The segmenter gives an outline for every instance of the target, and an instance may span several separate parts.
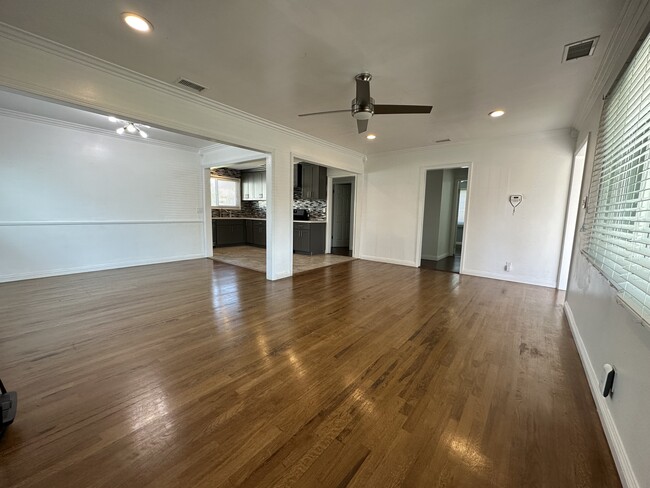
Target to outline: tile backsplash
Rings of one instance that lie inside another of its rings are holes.
[[[326,200],[312,200],[298,199],[294,198],[293,203],[293,209],[307,209],[309,213],[310,220],[326,220],[327,214],[327,207]]]
[[[242,201],[241,210],[212,209],[212,217],[230,217],[253,218],[266,218],[266,201]],[[297,199],[293,201],[293,208],[306,209],[309,211],[310,220],[325,220],[327,215],[326,208],[326,200],[307,200]]]

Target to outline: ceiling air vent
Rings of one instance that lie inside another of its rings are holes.
[[[563,55],[563,62],[570,61],[593,55],[599,36],[596,37],[565,45]]]
[[[198,93],[200,93],[206,89],[206,87],[182,77],[178,79],[176,83],[181,86],[185,88],[189,89]]]
[[[451,142],[451,139],[447,138],[444,139],[436,140],[435,143],[444,143]]]

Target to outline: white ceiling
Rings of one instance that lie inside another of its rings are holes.
[[[0,0],[0,20],[9,24],[172,84],[181,76],[209,87],[202,95],[259,116],[365,153],[431,145],[436,140],[450,138],[455,141],[569,127],[602,59],[625,0],[279,0],[233,1],[196,0],[189,2],[166,0],[66,0],[54,1]],[[354,74],[365,71],[372,73],[371,92],[377,103],[433,104],[432,115],[377,115],[370,120],[370,131],[378,135],[372,143],[357,133],[353,118],[345,113],[298,119],[299,113],[348,108],[354,95]],[[594,57],[561,64],[564,44],[601,35]],[[123,25],[120,12],[135,11],[149,19],[155,27],[151,34],[140,34]],[[487,118],[488,111],[504,107],[507,116],[496,120]]]
[[[122,123],[112,123],[107,116],[115,114],[99,114],[49,101],[9,91],[0,90],[0,108],[13,111],[71,123],[93,128],[114,131],[119,127],[125,125]],[[143,128],[148,135],[148,139],[183,145],[197,150],[209,147],[213,149],[224,146],[211,141],[152,127]],[[141,139],[139,135],[134,135],[126,132],[120,137]]]

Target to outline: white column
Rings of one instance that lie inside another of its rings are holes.
[[[276,149],[267,159],[267,248],[266,263],[268,280],[278,280],[292,275],[293,233],[293,218],[292,157],[289,150]]]

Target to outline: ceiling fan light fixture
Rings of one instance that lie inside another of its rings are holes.
[[[493,118],[498,118],[504,115],[505,115],[505,111],[501,109],[497,109],[489,113],[488,115]]]
[[[372,117],[373,113],[372,111],[368,110],[361,110],[359,111],[354,113],[353,116],[356,120],[368,120]]]
[[[376,139],[376,135],[374,134],[369,134],[365,137],[369,140],[374,140]]]
[[[133,133],[137,132],[137,128],[136,127],[133,123],[129,123],[128,125],[127,123],[126,129],[129,133]]]
[[[129,12],[122,13],[122,18],[127,25],[133,29],[142,32],[149,32],[153,30],[153,25],[145,18],[137,14]]]

